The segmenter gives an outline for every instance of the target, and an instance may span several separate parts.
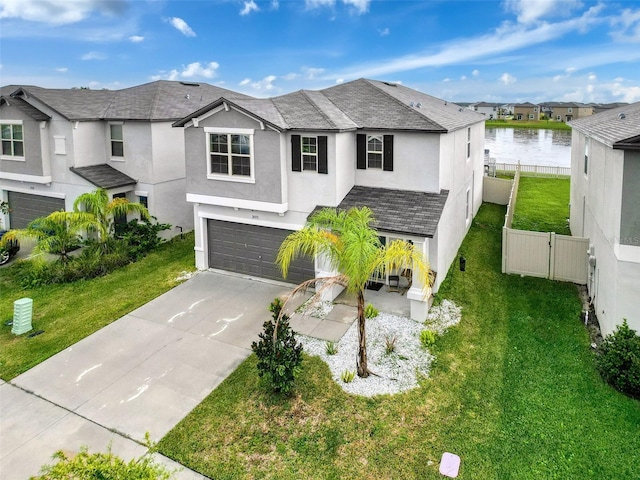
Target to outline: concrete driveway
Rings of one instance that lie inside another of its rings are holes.
[[[77,451],[81,445],[89,445],[91,450],[104,450],[109,440],[114,440],[114,452],[131,458],[145,450],[137,442],[142,442],[147,431],[155,442],[160,439],[197,405],[251,353],[250,345],[262,329],[262,323],[271,316],[268,307],[273,298],[290,293],[291,287],[209,272],[201,272],[186,282],[63,351],[6,384],[0,385],[0,478],[21,478],[38,472],[40,465],[47,463],[55,450]],[[187,472],[180,478],[198,478]]]

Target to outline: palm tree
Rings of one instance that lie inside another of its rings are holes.
[[[355,295],[357,299],[359,346],[357,361],[357,372],[360,377],[366,377],[371,373],[367,367],[367,362],[364,309],[365,305],[364,290],[372,275],[411,268],[415,277],[425,285],[429,285],[429,267],[427,262],[411,243],[401,240],[396,240],[385,246],[381,244],[378,233],[372,226],[375,220],[370,209],[365,207],[338,212],[334,209],[326,208],[312,215],[304,228],[289,235],[282,243],[276,261],[280,267],[285,278],[292,261],[301,256],[312,258],[317,254],[324,255],[339,274],[334,277],[310,280],[301,284],[301,288],[320,279],[326,285],[337,283],[345,287],[348,292]]]
[[[34,237],[37,241],[34,251],[60,255],[61,262],[67,262],[69,258],[68,254],[82,242],[82,232],[95,230],[98,226],[93,215],[85,212],[76,212],[56,211],[45,217],[37,218],[29,223],[25,229],[19,230],[11,230],[5,234],[4,240],[14,239],[21,236]]]
[[[77,197],[74,203],[74,211],[78,212],[83,210],[94,215],[98,224],[98,231],[100,239],[104,241],[115,232],[115,219],[119,217],[125,217],[130,213],[139,213],[144,220],[149,220],[150,216],[146,207],[139,203],[130,202],[124,198],[113,198],[111,201],[106,190],[100,188],[95,191],[83,194]]]

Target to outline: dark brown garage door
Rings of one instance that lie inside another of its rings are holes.
[[[34,219],[48,215],[52,212],[65,209],[65,203],[64,199],[8,191],[8,200],[11,211],[9,215],[10,221],[10,227],[13,229],[23,229]]]
[[[283,281],[282,275],[275,261],[279,247],[284,239],[292,231],[280,229],[214,220],[208,220],[209,256],[209,267],[265,278]],[[296,260],[290,267],[286,281],[293,283],[298,283],[315,277],[314,265],[312,261],[305,258]]]

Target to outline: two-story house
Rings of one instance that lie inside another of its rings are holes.
[[[274,262],[281,242],[292,231],[302,228],[315,208],[325,206],[346,209],[353,206],[368,206],[373,211],[383,243],[396,239],[411,240],[429,261],[436,274],[432,289],[437,292],[482,200],[484,116],[398,84],[360,79],[318,91],[300,91],[269,99],[239,99],[221,98],[175,123],[176,127],[184,127],[187,173],[187,200],[194,206],[196,266],[200,269],[215,268],[260,277],[282,280],[281,274]],[[288,280],[294,282],[333,274],[320,258],[313,262],[301,260],[291,269]],[[427,310],[429,289],[415,281],[408,293],[413,318],[424,319]]]
[[[535,105],[529,102],[524,102],[526,103],[513,104],[513,119],[516,120],[527,121],[525,120],[538,121],[540,118],[540,114],[541,110],[539,105]]]
[[[594,111],[593,106],[574,102],[550,102],[546,104],[550,110],[549,114],[549,118],[558,121],[567,122],[592,115]]]
[[[484,115],[489,119],[502,119],[506,116],[508,111],[503,104],[498,103],[486,102],[479,102],[474,105],[473,110]]]
[[[2,153],[0,157],[0,199],[9,202],[11,213],[3,218],[3,225],[12,228],[23,228],[32,220],[60,209],[71,210],[76,196],[99,187],[106,188],[111,196],[119,196],[143,203],[159,221],[182,227],[184,231],[193,229],[193,214],[185,200],[186,190],[184,151],[184,135],[171,126],[174,121],[224,95],[233,98],[250,98],[231,91],[206,84],[159,81],[120,90],[50,89],[33,86],[4,86],[0,93],[0,119],[2,138]],[[169,235],[180,233],[175,227]]]
[[[640,210],[640,116],[640,102],[609,110],[571,122],[572,130],[571,167],[571,204],[570,225],[572,234],[590,238],[588,288],[603,334],[609,334],[626,318],[631,328],[640,331]]]

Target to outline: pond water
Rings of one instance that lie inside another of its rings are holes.
[[[532,165],[546,165],[566,167],[570,167],[571,159],[571,131],[561,130],[506,128],[485,128],[485,149],[489,150],[490,157],[495,158],[497,163],[518,163]]]

